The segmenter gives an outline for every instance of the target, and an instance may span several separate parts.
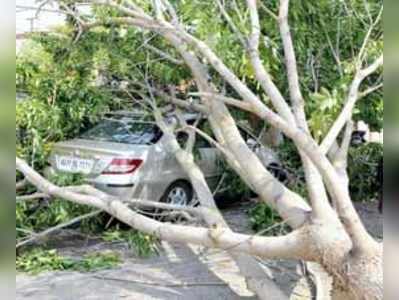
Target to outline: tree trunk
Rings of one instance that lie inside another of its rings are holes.
[[[367,255],[361,254],[357,254],[349,255],[348,259],[337,269],[330,271],[337,274],[334,278],[334,289],[332,295],[333,300],[355,299],[364,300],[378,300],[383,299],[383,253],[382,247]]]

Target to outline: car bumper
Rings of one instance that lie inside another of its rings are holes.
[[[149,180],[140,180],[140,176],[112,175],[113,176],[105,175],[101,175],[94,178],[86,178],[85,180],[87,183],[104,192],[124,200],[131,199],[139,199],[144,200],[159,201],[170,183],[165,180],[157,180],[153,177]],[[45,176],[49,179],[58,173],[52,166],[45,168]]]

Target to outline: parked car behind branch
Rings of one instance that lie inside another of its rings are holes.
[[[177,205],[187,205],[192,201],[194,194],[192,186],[187,175],[180,166],[173,154],[167,152],[163,133],[153,120],[145,120],[142,113],[136,113],[121,111],[108,114],[95,126],[75,139],[56,143],[50,156],[50,167],[46,170],[46,174],[55,173],[69,173],[82,174],[87,182],[99,189],[123,199],[142,199],[165,202]],[[197,136],[195,145],[196,161],[203,173],[211,189],[216,187],[223,172],[221,153],[201,137]],[[255,152],[266,166],[277,163],[274,159],[266,160],[264,153],[258,145]],[[184,114],[187,124],[194,123],[199,116],[195,114]],[[180,132],[177,137],[178,142],[184,144],[187,139],[187,134]],[[177,118],[170,115],[165,121],[170,122]],[[253,143],[253,139],[248,139],[249,144]]]
[[[77,138],[55,144],[49,161],[51,166],[47,169],[46,174],[63,172],[83,174],[86,181],[92,184],[99,189],[125,199],[137,198],[158,201],[162,201],[178,205],[188,205],[193,198],[193,190],[188,177],[182,169],[173,154],[167,153],[163,133],[153,121],[144,119],[142,114],[121,111],[106,115],[98,124]],[[199,137],[196,141],[196,159],[210,186],[215,186],[221,174],[220,154],[217,149],[213,147],[205,140]],[[183,116],[188,123],[194,122],[198,116],[194,114],[187,114]],[[183,132],[177,137],[181,143],[185,142],[185,136]],[[173,116],[165,121],[172,122]]]

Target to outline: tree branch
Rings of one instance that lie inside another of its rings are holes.
[[[346,102],[340,114],[332,126],[322,142],[320,146],[323,153],[327,153],[338,136],[347,121],[351,119],[354,107],[356,103],[359,98],[359,88],[364,79],[379,69],[383,64],[383,54],[370,65],[364,69],[358,71],[355,76],[350,87]]]
[[[157,54],[161,57],[173,63],[173,64],[180,65],[184,64],[185,63],[181,60],[177,59],[173,57],[169,54],[149,44],[145,44],[144,47],[152,51]]]
[[[382,5],[378,14],[376,18],[373,23],[371,23],[369,28],[368,32],[367,32],[360,50],[358,56],[356,66],[360,69],[363,61],[365,52],[371,35],[375,27],[380,21],[382,16],[383,10],[383,5]]]
[[[218,228],[205,229],[205,228],[162,223],[134,212],[128,208],[125,204],[112,196],[100,197],[92,195],[84,195],[74,192],[68,191],[53,184],[42,177],[25,162],[16,157],[16,166],[18,170],[24,174],[31,184],[37,187],[45,193],[54,196],[59,197],[72,202],[96,207],[107,212],[114,217],[138,230],[155,236],[163,240],[195,244],[208,247],[226,249],[239,244],[238,246],[234,247],[234,251],[247,253],[253,255],[266,258],[277,258],[310,259],[311,254],[306,244],[304,233],[296,231],[285,236],[277,237],[262,237],[245,235],[223,230],[219,232]]]
[[[248,53],[258,81],[271,100],[273,105],[277,111],[284,119],[293,124],[297,123],[289,107],[281,93],[273,82],[269,74],[266,70],[260,58],[259,51],[260,28],[259,15],[258,16],[257,1],[255,0],[247,0],[247,5],[250,13],[251,19],[251,29],[252,31],[248,43]]]
[[[345,186],[349,187],[349,178],[347,172],[347,170],[348,154],[351,142],[353,129],[353,121],[349,120],[346,125],[346,127],[343,139],[341,145],[336,153],[334,157],[333,163],[339,175],[340,175]]]
[[[241,32],[234,23],[233,21],[225,9],[225,8],[221,2],[219,1],[221,0],[216,0],[216,2],[222,15],[225,19],[234,33],[235,33],[237,38],[244,47],[246,47],[246,41],[242,33]]]
[[[206,96],[216,100],[222,101],[228,105],[238,108],[245,111],[251,112],[255,109],[251,103],[246,102],[219,94],[209,93],[202,93],[196,92],[194,93],[190,93],[190,95],[195,96]]]
[[[23,180],[16,182],[16,191],[20,190],[27,186],[28,182],[26,179],[23,179]]]
[[[29,195],[17,196],[16,198],[16,202],[22,202],[30,200],[34,200],[39,199],[48,198],[50,197],[46,194],[42,193],[34,193]]]
[[[363,98],[376,91],[382,88],[383,88],[384,83],[379,83],[381,84],[378,84],[367,89],[359,93],[358,99],[359,99]]]
[[[296,57],[288,20],[289,4],[289,0],[280,0],[279,19],[279,23],[280,33],[284,48],[285,65],[286,65],[290,97],[292,103],[294,115],[298,126],[310,135],[309,127],[306,119],[304,99],[300,88]],[[306,181],[313,210],[313,214],[316,218],[325,215],[333,216],[333,211],[330,205],[322,178],[317,169],[306,154],[300,151],[300,155],[303,163],[305,173]]]

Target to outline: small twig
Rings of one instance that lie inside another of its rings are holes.
[[[44,7],[45,6],[53,1],[54,0],[46,0],[42,2],[41,2],[36,9],[35,17],[36,19],[38,18],[40,13],[41,13],[41,11]]]
[[[275,13],[270,9],[261,1],[260,2],[260,7],[271,16],[274,20],[278,21],[278,15]]]
[[[226,172],[224,172],[221,177],[218,183],[216,188],[215,189],[213,193],[213,197],[214,196],[220,191],[223,184],[225,180],[226,176]]]
[[[374,22],[371,24],[370,25],[368,32],[367,32],[360,50],[357,59],[357,68],[360,70],[362,62],[363,62],[364,55],[366,51],[367,45],[369,41],[371,35],[375,27],[379,22],[381,19],[383,12],[383,6],[381,6],[380,10]]]
[[[33,233],[32,236],[21,242],[20,242],[16,245],[16,249],[21,248],[19,247],[25,246],[45,237],[46,236],[57,231],[70,226],[79,222],[85,219],[93,217],[97,215],[103,211],[101,210],[96,210],[96,211],[77,217],[67,222],[63,223],[39,233]]]
[[[228,252],[233,249],[246,242],[248,242],[256,236],[259,236],[271,231],[272,230],[275,228],[282,226],[288,222],[288,219],[274,224],[273,225],[261,230],[257,232],[252,236],[246,239],[231,246],[227,248],[220,248],[224,251],[228,251]]]
[[[175,58],[171,55],[149,44],[144,44],[144,47],[152,51],[157,54],[162,58],[171,62],[177,65],[183,65],[184,63],[183,61]]]
[[[237,27],[234,22],[229,15],[225,9],[223,5],[220,1],[221,0],[217,0],[216,2],[218,6],[221,13],[232,30],[235,34],[237,38],[244,47],[246,47],[246,41],[243,35],[239,29]]]
[[[169,283],[153,282],[149,281],[133,280],[123,279],[119,278],[102,276],[94,275],[93,277],[97,279],[104,280],[116,281],[121,282],[134,283],[144,285],[156,286],[167,287],[182,287],[203,286],[224,286],[228,285],[227,283],[223,282],[183,282]]]
[[[227,104],[236,107],[245,111],[253,112],[254,108],[254,106],[250,103],[230,97],[225,96],[220,94],[209,93],[204,93],[194,92],[188,94],[192,96],[197,96],[201,97],[202,96],[209,97],[216,100],[222,101]]]
[[[197,215],[202,215],[202,213],[201,209],[190,206],[173,205],[173,204],[164,203],[146,200],[132,199],[130,200],[125,200],[124,202],[128,204],[132,205],[136,207],[144,207],[157,208],[167,210],[184,211]]]
[[[188,129],[194,131],[208,142],[213,145],[224,154],[227,156],[230,156],[231,154],[226,148],[214,139],[207,134],[201,130],[193,126],[189,125],[187,125],[187,126],[183,128],[183,130]]]
[[[381,83],[377,85],[369,88],[359,93],[358,99],[359,99],[363,98],[372,93],[382,88],[383,87],[383,83]]]

